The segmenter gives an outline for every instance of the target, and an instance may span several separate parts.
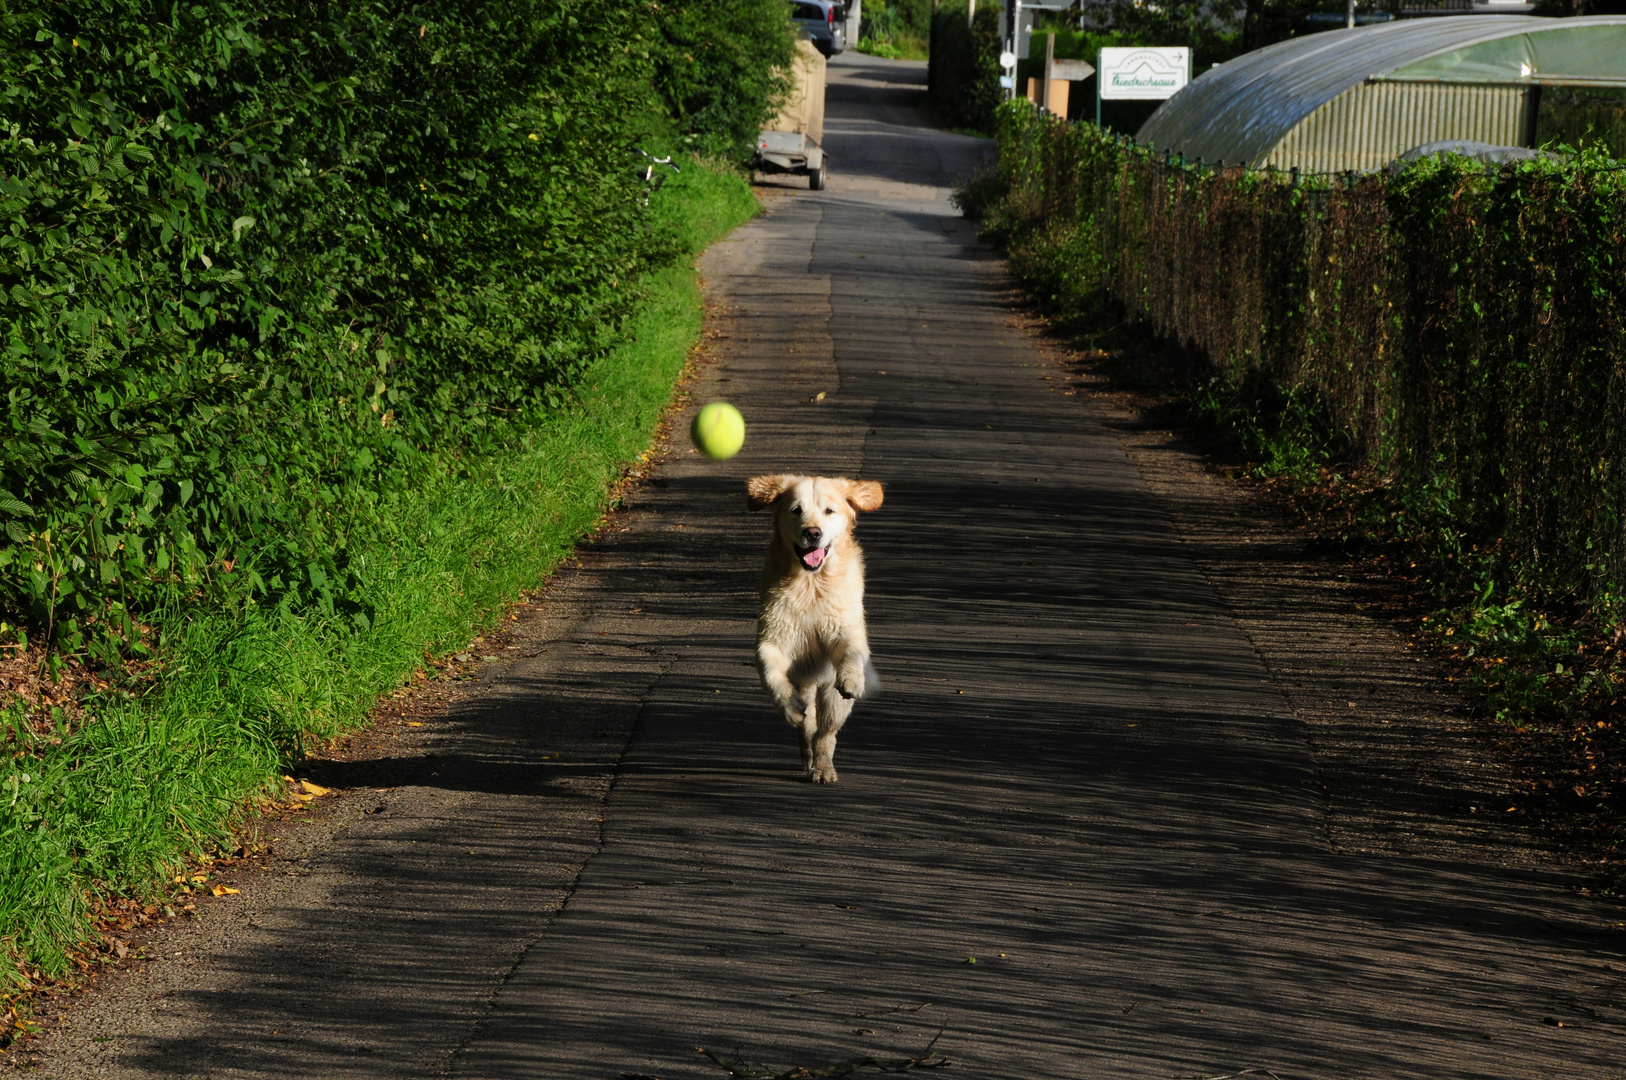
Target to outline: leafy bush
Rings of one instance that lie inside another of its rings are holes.
[[[734,154],[771,107],[791,38],[784,4],[682,0],[662,14],[638,0],[562,6],[536,0],[334,4],[93,0],[13,4],[0,14],[0,88],[8,124],[0,134],[0,283],[8,299],[0,364],[5,394],[0,479],[0,613],[72,651],[88,648],[105,656],[149,647],[142,615],[172,604],[265,605],[343,615],[360,631],[371,621],[360,550],[416,484],[459,470],[570,400],[577,375],[612,342],[636,273],[675,254],[680,245],[651,218],[639,150],[685,138],[706,151]]]
[[[866,0],[863,4],[858,50],[888,59],[928,59],[934,5],[928,0]]]
[[[1504,167],[1493,176],[1466,159],[1437,156],[1392,176],[1287,178],[1233,168],[1222,173],[1183,166],[1086,124],[1063,124],[1019,102],[999,112],[1001,197],[987,213],[988,226],[1010,246],[1014,266],[1045,290],[1076,298],[1098,289],[1161,336],[1197,353],[1231,386],[1258,385],[1312,410],[1291,424],[1327,425],[1364,461],[1423,502],[1430,491],[1451,490],[1454,528],[1475,543],[1501,550],[1522,580],[1593,597],[1617,597],[1626,574],[1626,406],[1618,358],[1626,354],[1626,286],[1612,269],[1626,259],[1626,177],[1594,153]]]
[[[757,134],[774,112],[772,106],[788,89],[787,78],[795,39],[784,0],[736,0],[730,4],[714,0],[666,0],[655,23],[662,43],[655,55],[655,82],[667,110],[686,134],[690,145],[701,153],[744,164],[751,158]]]
[[[955,189],[950,196],[951,203],[967,218],[977,221],[983,221],[990,211],[999,206],[1006,192],[1006,188],[995,168],[981,168],[965,179],[961,186]]]
[[[677,174],[649,160],[679,148],[726,155],[771,109],[791,31],[784,4],[678,0],[669,25],[643,0],[562,7],[539,0],[456,0],[440,5],[87,0],[79,5],[15,4],[1,10],[0,285],[8,298],[0,344],[0,631],[115,660],[130,652],[155,652],[156,662],[101,679],[70,715],[43,702],[0,693],[0,951],[54,975],[67,970],[66,950],[86,941],[89,900],[153,887],[163,868],[228,837],[233,815],[316,735],[333,736],[363,721],[373,701],[447,648],[459,646],[550,570],[600,514],[605,488],[646,444],[698,328],[699,304],[685,256],[753,212],[756,204],[740,175],[683,160]],[[724,102],[678,92],[689,63],[704,64]]]
[[[977,9],[973,22],[968,22],[965,11],[952,7],[942,7],[932,15],[927,102],[942,121],[952,126],[984,131],[992,131],[995,112],[1005,97],[999,82],[1001,72],[998,63],[1001,47],[998,34],[999,12],[985,3]]]
[[[233,822],[246,801],[291,768],[308,736],[330,739],[362,723],[379,695],[435,671],[428,659],[461,649],[520,593],[542,581],[601,515],[606,487],[645,449],[701,325],[701,309],[693,270],[680,262],[640,277],[620,342],[587,367],[572,401],[507,442],[501,454],[465,457],[459,473],[443,472],[398,495],[397,509],[355,553],[368,568],[361,600],[374,615],[368,633],[357,633],[344,616],[257,606],[236,611],[203,609],[167,624],[162,663],[138,681],[121,679],[83,703],[92,722],[53,725],[47,738],[18,698],[0,708],[0,939],[0,953],[54,975],[67,969],[66,949],[86,946],[88,903],[124,892],[182,906],[185,886],[168,885],[181,856],[231,847]],[[653,197],[650,210],[691,252],[755,213],[755,199],[742,176],[686,167]],[[0,985],[8,988],[16,973],[0,964]]]

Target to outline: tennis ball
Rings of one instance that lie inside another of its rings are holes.
[[[745,436],[745,423],[741,414],[735,407],[725,402],[713,402],[704,406],[696,416],[691,426],[691,437],[696,447],[711,458],[721,460],[733,457],[742,447]]]

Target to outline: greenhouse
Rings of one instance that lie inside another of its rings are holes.
[[[1596,141],[1618,156],[1626,151],[1626,15],[1554,19],[1511,14],[1401,21],[1300,37],[1252,52],[1208,70],[1159,108],[1137,133],[1137,141],[1193,159],[1318,172],[1379,169],[1417,147],[1451,140],[1515,148]]]

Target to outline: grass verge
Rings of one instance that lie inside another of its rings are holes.
[[[869,37],[862,38],[854,48],[858,52],[886,59],[898,59],[914,61],[927,61],[930,55],[929,42],[920,37],[905,33],[897,33],[892,36],[878,39]]]
[[[499,616],[507,603],[544,580],[600,516],[608,488],[647,447],[701,326],[700,296],[692,267],[687,261],[651,272],[638,286],[642,299],[623,328],[622,343],[585,372],[575,401],[515,436],[505,453],[477,462],[406,495],[389,532],[364,554],[375,619],[359,634],[342,619],[256,608],[160,620],[161,656],[140,682],[106,685],[83,703],[87,719],[63,738],[41,739],[18,727],[25,746],[0,765],[0,937],[11,957],[13,981],[62,975],[85,960],[90,904],[100,897],[156,891],[184,859],[229,843],[234,823],[300,751],[308,734],[328,739],[363,723],[373,700],[411,678],[429,656],[460,647]],[[693,253],[756,213],[756,200],[741,176],[690,165],[656,195],[670,226]]]

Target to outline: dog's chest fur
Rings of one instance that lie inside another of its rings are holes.
[[[791,654],[826,654],[855,615],[861,618],[863,599],[863,557],[857,543],[849,537],[833,547],[824,567],[816,573],[804,570],[777,540],[772,546],[763,576],[757,638],[773,640]]]

